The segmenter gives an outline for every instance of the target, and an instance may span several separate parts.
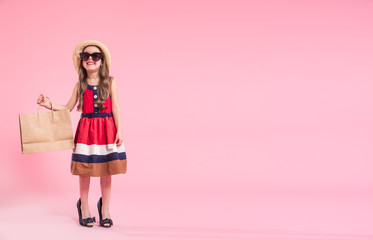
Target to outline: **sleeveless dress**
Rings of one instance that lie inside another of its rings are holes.
[[[116,128],[114,118],[112,112],[112,105],[111,96],[108,97],[103,105],[107,107],[106,109],[99,109],[97,104],[93,103],[98,99],[98,85],[88,85],[83,96],[83,107],[81,117],[78,123],[74,139],[75,147],[73,150],[71,162],[71,173],[74,175],[78,175],[98,177],[117,174],[126,173],[127,165],[126,154],[123,141],[120,146],[114,144],[116,133]]]

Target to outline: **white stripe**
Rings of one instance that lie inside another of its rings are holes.
[[[73,153],[77,154],[88,155],[106,155],[115,152],[122,153],[120,152],[125,152],[124,142],[121,142],[123,143],[119,146],[118,146],[115,144],[100,145],[94,144],[90,145],[79,143],[76,144],[74,150],[73,148]]]

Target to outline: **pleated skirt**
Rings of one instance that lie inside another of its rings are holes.
[[[71,172],[73,175],[77,175],[97,177],[119,174],[125,174],[127,169],[127,163],[124,140],[120,146],[114,144],[116,133],[114,118],[112,117],[81,117],[77,127],[74,139],[75,147],[73,150],[71,162]]]

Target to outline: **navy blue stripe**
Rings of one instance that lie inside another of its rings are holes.
[[[88,83],[87,89],[88,89],[94,92],[93,94],[97,94],[98,87],[98,85],[90,85]],[[109,92],[109,96],[111,99],[111,95]],[[96,86],[97,88],[95,91],[94,88]]]
[[[98,89],[98,85],[89,85],[88,83],[87,88],[90,90],[94,90],[94,87],[97,87]]]
[[[107,112],[104,112],[100,113],[89,113],[83,114],[82,112],[81,117],[90,117],[88,118],[97,117],[109,117],[113,116],[112,112],[108,113]]]
[[[126,153],[124,152],[119,153],[115,152],[114,152],[107,155],[88,155],[90,156],[80,154],[76,154],[72,153],[72,160],[74,161],[88,163],[103,163],[115,160],[125,160],[126,158]]]
[[[97,86],[95,91],[93,88],[92,92],[93,91],[92,97],[93,101],[91,102],[95,103],[93,105],[93,112],[95,113],[99,113],[99,109],[97,104],[97,107],[94,106],[96,102],[98,99],[98,88]],[[97,99],[94,98],[96,95]]]

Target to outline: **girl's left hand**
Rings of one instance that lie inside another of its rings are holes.
[[[114,143],[115,144],[118,146],[120,146],[121,145],[123,141],[122,136],[120,132],[117,132]]]

